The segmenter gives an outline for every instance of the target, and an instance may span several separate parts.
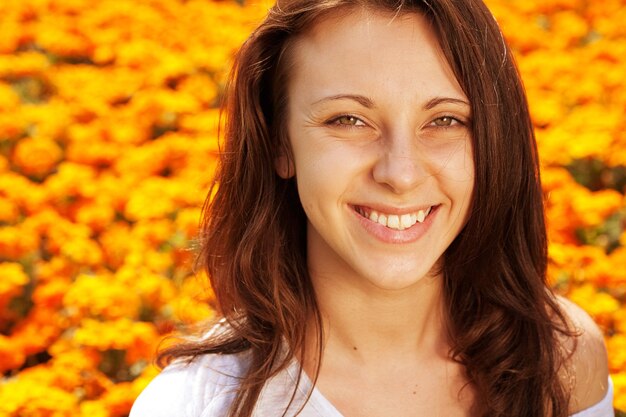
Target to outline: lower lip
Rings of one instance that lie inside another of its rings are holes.
[[[406,229],[400,230],[391,229],[378,223],[366,218],[361,215],[352,207],[351,209],[358,220],[367,232],[379,240],[386,243],[401,244],[411,243],[420,239],[429,229],[432,224],[440,206],[434,206],[422,224],[418,222]]]

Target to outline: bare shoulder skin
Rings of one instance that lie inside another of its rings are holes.
[[[570,353],[575,344],[575,350],[562,375],[566,386],[571,388],[570,415],[590,407],[599,402],[605,397],[608,389],[608,359],[603,334],[591,317],[581,308],[564,297],[558,297],[559,302],[562,309],[569,319],[572,326],[577,332],[576,340],[568,340],[565,344],[567,349]]]

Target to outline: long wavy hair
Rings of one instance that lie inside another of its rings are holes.
[[[207,338],[183,341],[160,352],[158,362],[162,367],[175,357],[191,359],[202,354],[248,352],[249,363],[229,412],[231,417],[250,417],[265,382],[296,358],[306,357],[305,329],[302,323],[314,321],[319,342],[315,354],[321,359],[323,335],[321,321],[306,262],[306,217],[300,204],[294,180],[278,177],[274,162],[289,147],[286,132],[287,85],[293,41],[328,13],[345,13],[357,7],[392,13],[421,13],[432,25],[448,62],[472,107],[471,133],[475,171],[472,207],[466,225],[446,251],[443,269],[445,306],[451,329],[451,357],[463,365],[477,395],[472,415],[496,417],[566,417],[570,392],[558,376],[567,358],[558,340],[573,334],[546,282],[547,247],[537,150],[525,94],[514,60],[494,18],[481,0],[280,0],[239,51],[227,87],[224,109],[226,124],[220,165],[205,209],[201,229],[201,249],[198,259],[209,275],[220,315],[229,325]]]

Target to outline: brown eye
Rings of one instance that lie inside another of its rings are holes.
[[[347,126],[361,126],[365,124],[358,118],[357,117],[348,115],[344,115],[334,119],[333,123],[338,125]]]
[[[434,125],[438,126],[439,127],[448,127],[452,125],[456,122],[458,123],[459,122],[455,119],[449,116],[445,116],[437,118],[433,121]]]

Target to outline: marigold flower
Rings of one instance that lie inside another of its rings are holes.
[[[618,372],[626,369],[626,335],[622,334],[618,334],[611,337],[607,339],[606,343],[608,352],[609,363],[609,367],[612,372]]]
[[[119,383],[114,386],[104,394],[101,400],[105,405],[111,416],[118,417],[124,417],[129,413],[133,403],[138,394],[133,389],[133,384],[126,382],[122,383]]]
[[[622,410],[626,410],[626,371],[621,370],[611,375],[614,385],[614,401],[613,405],[618,409]]]
[[[16,92],[10,86],[3,82],[0,82],[0,111],[4,111],[3,112],[12,110],[18,106],[21,102],[20,98]]]
[[[115,319],[123,317],[132,318],[137,317],[139,313],[140,302],[139,296],[133,291],[128,291],[128,287],[122,283],[115,280],[113,276],[105,275],[93,276],[82,274],[76,278],[63,299],[63,304],[71,315],[81,317],[99,317],[107,319]]]
[[[166,277],[160,274],[154,272],[144,267],[138,267],[124,266],[119,268],[115,276],[116,281],[128,288],[133,288],[141,298],[142,302],[142,306],[148,307],[156,311],[160,310],[168,302],[175,297],[177,292],[175,287],[171,281]]]
[[[84,200],[79,202],[72,207],[73,216],[76,222],[87,225],[91,230],[97,233],[102,231],[114,221],[116,213],[111,204],[104,197],[93,200]]]
[[[30,281],[21,264],[15,263],[10,263],[6,262],[4,263],[0,263],[0,286],[0,309],[2,309],[8,302],[13,297],[21,293],[24,286]]]
[[[43,53],[30,51],[11,55],[0,55],[0,78],[20,78],[39,75],[44,73],[50,66],[48,59]]]
[[[12,338],[26,355],[32,355],[46,350],[54,340],[56,340],[64,329],[63,325],[67,323],[58,311],[37,305],[32,308],[24,319],[19,322],[13,330]]]
[[[77,413],[77,401],[74,395],[56,387],[34,384],[28,381],[21,382],[19,378],[5,384],[0,395],[0,415],[10,417],[74,417]]]
[[[126,351],[127,359],[132,363],[140,359],[149,359],[154,353],[159,337],[153,325],[143,322],[134,322],[126,318],[114,319],[103,323],[93,319],[84,319],[76,331],[73,338],[78,345],[95,348],[101,351],[111,350],[112,349]]]
[[[0,196],[0,223],[15,223],[19,218],[20,212],[18,207],[13,201],[2,196]]]
[[[19,141],[15,147],[12,159],[14,164],[24,173],[28,175],[42,176],[52,171],[63,156],[63,151],[59,145],[53,140],[48,138],[36,137],[38,138],[26,138]]]
[[[11,260],[18,260],[30,254],[33,254],[39,247],[39,236],[28,232],[24,227],[16,226],[0,226],[0,257]]]
[[[0,370],[15,373],[29,355],[45,351],[52,357],[46,363],[28,367],[3,384],[0,393],[0,415],[10,417],[109,417],[126,415],[133,400],[159,370],[148,364],[160,336],[179,324],[201,321],[213,315],[214,296],[203,273],[191,278],[193,248],[201,207],[217,166],[219,115],[217,100],[235,51],[266,12],[273,0],[249,2],[200,1],[92,2],[85,0],[29,0],[20,2],[0,2],[0,143],[0,243],[0,277],[0,294],[0,326],[11,330],[9,336],[0,336]],[[592,314],[610,336],[607,340],[615,389],[615,406],[626,409],[626,373],[622,372],[626,313],[623,307],[626,281],[626,232],[619,220],[626,211],[625,189],[591,191],[582,183],[586,180],[573,161],[592,157],[606,168],[626,165],[626,136],[622,124],[626,93],[622,87],[626,65],[626,10],[620,0],[589,2],[576,0],[517,1],[488,0],[510,44],[524,78],[540,154],[550,239],[548,278],[563,292]],[[97,369],[113,355],[125,358],[118,371],[134,381],[121,383]],[[32,310],[17,312],[7,307],[17,302],[32,302]],[[608,243],[586,237],[607,228]],[[601,175],[593,187],[615,181],[593,171],[590,176]],[[581,245],[581,231],[588,245]]]
[[[62,305],[62,301],[67,291],[71,288],[71,284],[68,279],[59,277],[46,283],[40,283],[35,289],[32,296],[33,302],[42,307],[52,309],[60,308]]]
[[[0,372],[3,373],[13,369],[17,369],[22,366],[26,358],[26,356],[22,350],[17,348],[15,341],[10,337],[0,334]],[[0,391],[0,398],[2,398],[1,389]],[[1,411],[1,404],[0,409]]]
[[[108,409],[108,404],[105,403],[99,400],[93,400],[91,401],[82,401],[80,404],[80,408],[79,417],[111,417],[111,414]]]
[[[603,329],[607,329],[610,324],[613,314],[619,310],[620,306],[619,302],[611,295],[605,292],[600,292],[591,283],[586,283],[581,286],[573,289],[568,295],[571,300],[586,310]]]

